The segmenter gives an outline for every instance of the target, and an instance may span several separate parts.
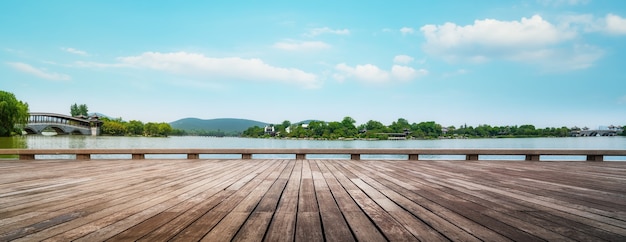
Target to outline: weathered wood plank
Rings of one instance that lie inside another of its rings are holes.
[[[320,212],[321,221],[323,225],[324,238],[328,241],[354,241],[354,238],[333,196],[319,167],[321,161],[311,162],[311,168],[314,185],[316,192],[316,199],[317,199]]]
[[[363,211],[338,180],[336,176],[336,170],[329,162],[325,162],[323,166],[319,166],[321,171],[341,212],[344,216],[352,232],[358,241],[382,241],[386,239],[376,226]],[[357,186],[353,186],[354,189]]]
[[[294,160],[295,165],[290,176],[279,202],[271,222],[268,228],[264,239],[268,241],[293,241],[295,238],[295,232],[298,201],[298,196],[302,171],[303,160]]]
[[[296,228],[295,241],[322,241],[324,240],[321,221],[318,207],[310,164],[309,160],[303,161],[299,193],[297,218],[296,219]]]

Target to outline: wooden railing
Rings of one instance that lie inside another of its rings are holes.
[[[294,154],[296,159],[306,159],[308,155],[350,155],[351,160],[360,160],[362,155],[407,155],[409,160],[419,160],[420,156],[431,155],[464,155],[466,160],[479,160],[479,156],[508,155],[518,155],[525,156],[525,160],[534,161],[539,161],[541,156],[549,155],[570,156],[586,156],[586,161],[603,161],[605,156],[626,156],[626,150],[552,149],[0,149],[0,155],[18,155],[20,160],[34,160],[36,155],[75,155],[77,160],[84,160],[91,159],[91,155],[131,155],[131,159],[145,159],[145,155],[186,155],[188,159],[199,159],[201,154],[214,155],[241,155],[241,159],[252,159],[252,155],[279,154]]]

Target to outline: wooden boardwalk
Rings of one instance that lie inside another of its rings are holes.
[[[0,160],[0,241],[22,240],[27,241],[103,241],[135,240],[150,241],[377,241],[542,241],[626,241],[626,162],[541,162],[519,161],[432,161],[342,160],[200,160],[40,160],[28,161]]]

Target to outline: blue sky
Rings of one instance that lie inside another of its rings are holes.
[[[626,1],[574,0],[460,1],[191,1],[0,1],[0,89],[14,93],[19,99],[28,102],[31,111],[68,113],[72,103],[87,104],[90,110],[125,119],[149,122],[170,122],[184,117],[213,118],[244,118],[273,123],[311,119],[338,121],[349,115],[360,124],[374,119],[389,124],[401,117],[413,122],[434,121],[443,125],[512,125],[533,124],[539,127],[626,125]]]

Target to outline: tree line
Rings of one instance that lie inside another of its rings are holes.
[[[169,123],[162,122],[160,123],[149,122],[144,124],[143,122],[136,120],[124,121],[120,118],[116,119],[103,118],[99,120],[102,121],[101,132],[102,135],[122,136],[138,136],[161,137],[166,137],[173,134],[174,130]]]
[[[480,125],[475,127],[464,124],[458,127],[452,126],[445,127],[433,121],[429,121],[416,123],[411,123],[404,118],[400,118],[389,125],[385,125],[378,121],[370,120],[364,124],[356,126],[355,120],[350,117],[346,117],[341,121],[326,122],[320,121],[312,121],[306,125],[298,124],[292,125],[290,121],[285,121],[280,124],[269,125],[275,130],[272,132],[266,132],[265,127],[254,126],[249,128],[242,133],[242,137],[251,137],[255,138],[270,137],[297,138],[328,139],[374,139],[385,140],[394,137],[404,137],[408,139],[462,138],[530,137],[567,137],[571,135],[572,130],[566,127],[554,128],[556,127],[537,128],[533,125],[528,124],[524,125],[512,125],[502,126]],[[626,135],[626,130],[619,135]]]

